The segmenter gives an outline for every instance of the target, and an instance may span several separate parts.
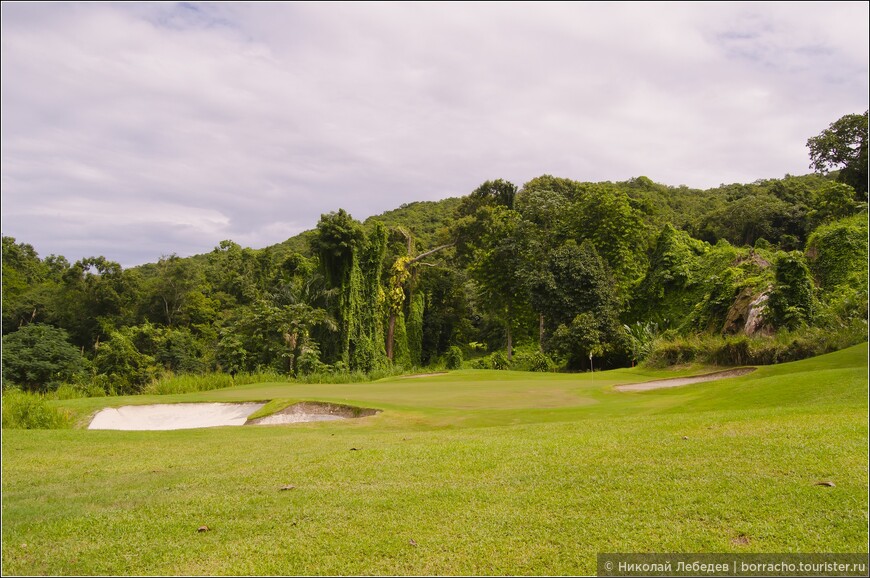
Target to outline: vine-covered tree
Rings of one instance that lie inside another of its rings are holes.
[[[814,313],[813,281],[803,256],[800,252],[794,251],[789,253],[781,253],[774,264],[775,278],[775,286],[769,298],[769,310],[773,321],[777,326],[792,329],[812,320]]]

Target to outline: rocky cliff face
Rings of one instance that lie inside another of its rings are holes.
[[[731,335],[741,333],[751,336],[756,335],[768,335],[772,333],[772,329],[765,322],[762,314],[769,296],[770,287],[759,293],[755,289],[747,287],[740,292],[729,310],[722,330],[723,334]]]

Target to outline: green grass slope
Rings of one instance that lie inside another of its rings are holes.
[[[867,349],[865,345],[796,363],[767,367],[740,378],[637,393],[615,392],[611,386],[674,374],[630,369],[591,375],[540,375],[506,372],[462,371],[439,376],[348,385],[259,384],[189,395],[160,397],[159,401],[324,400],[384,409],[378,416],[342,422],[155,432],[3,430],[2,572],[30,574],[594,574],[596,552],[866,552],[868,508]],[[58,401],[82,417],[109,403],[154,402],[145,398]]]

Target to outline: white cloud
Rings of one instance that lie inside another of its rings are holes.
[[[703,187],[808,172],[805,141],[844,114],[866,110],[868,86],[868,9],[866,3],[520,3],[54,4],[2,4],[2,232],[34,245],[41,254],[61,253],[72,259],[98,253],[131,266],[173,252],[185,255],[209,250],[225,237],[260,248],[315,225],[320,214],[343,207],[360,219],[411,201],[465,194],[486,179],[502,177],[520,184],[544,172],[582,180],[620,180],[643,174],[667,184]]]

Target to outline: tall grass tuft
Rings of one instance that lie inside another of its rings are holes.
[[[2,397],[2,428],[7,429],[63,429],[72,427],[72,420],[71,416],[49,405],[41,394],[25,392],[17,389],[3,390]]]
[[[286,382],[291,381],[291,377],[273,372],[257,372],[255,373],[245,373],[237,374],[234,379],[230,374],[222,373],[167,375],[153,381],[144,388],[143,393],[160,395],[190,393],[224,388],[255,383],[274,382]]]
[[[326,384],[359,383],[368,382],[409,373],[409,371],[399,365],[391,367],[372,371],[368,373],[361,371],[345,371],[319,372],[306,375],[301,375],[291,381],[298,383],[311,384]]]

